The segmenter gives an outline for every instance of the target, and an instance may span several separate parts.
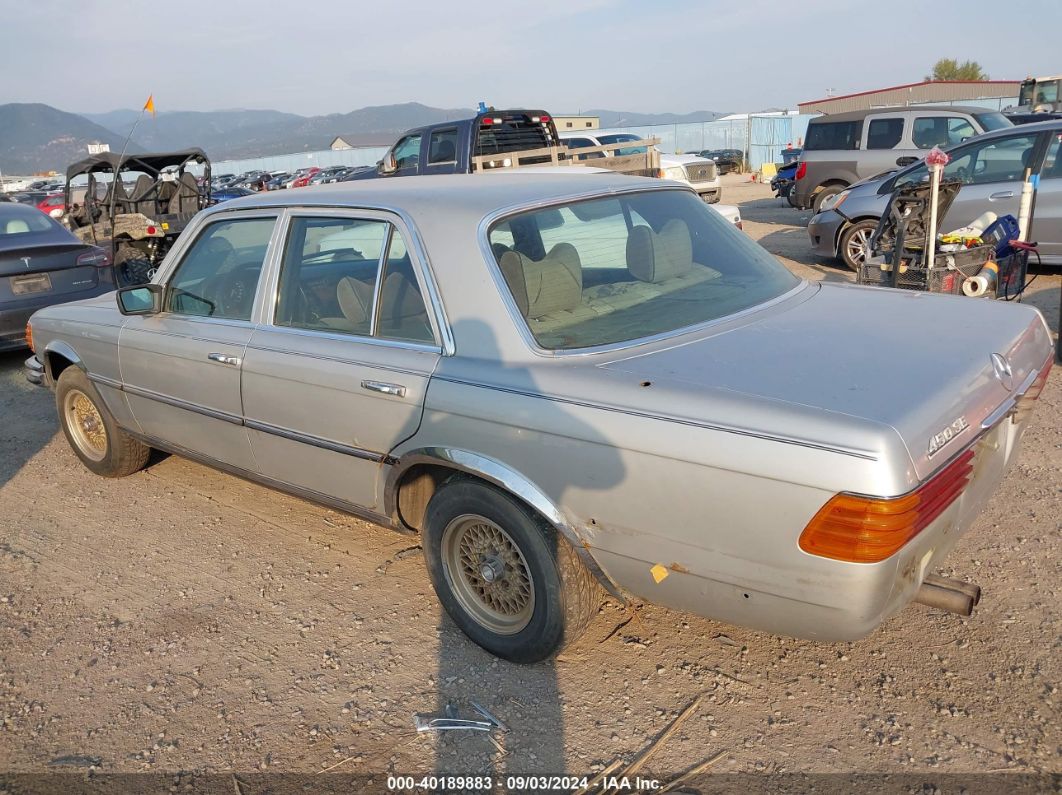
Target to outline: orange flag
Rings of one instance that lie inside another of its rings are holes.
[[[151,112],[154,117],[156,112],[152,94],[148,98],[142,110]]]

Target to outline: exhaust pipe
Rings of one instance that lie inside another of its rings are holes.
[[[971,615],[975,606],[980,601],[981,591],[980,586],[954,579],[927,574],[913,601],[967,617]]]

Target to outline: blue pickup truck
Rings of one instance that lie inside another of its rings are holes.
[[[490,108],[480,112],[473,118],[439,123],[406,131],[388,151],[376,166],[350,176],[349,180],[399,176],[468,173],[485,168],[511,166],[513,153],[561,147],[554,121],[547,112],[536,110],[497,110]],[[552,162],[551,156],[545,153],[541,156],[520,157],[520,165]]]

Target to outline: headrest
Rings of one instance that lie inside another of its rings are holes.
[[[522,314],[529,319],[537,319],[554,312],[571,310],[578,306],[582,297],[582,270],[579,256],[573,245],[566,243],[559,243],[553,247],[544,259],[535,261],[515,251],[506,251],[499,260],[499,265]]]
[[[344,317],[357,329],[369,330],[373,294],[373,286],[348,276],[340,279],[337,285],[337,300]]]
[[[658,283],[684,274],[692,270],[692,243],[688,228],[685,222],[678,219],[669,220],[658,234],[649,227],[641,225],[634,227],[629,234],[626,251],[627,267],[632,276],[643,282]]]
[[[27,222],[21,219],[12,219],[7,222],[5,229],[7,234],[27,233],[30,232],[30,228]]]

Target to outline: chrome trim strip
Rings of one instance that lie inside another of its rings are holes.
[[[780,303],[809,288],[818,289],[818,285],[798,278],[798,284],[788,291],[769,300],[745,309],[697,324],[644,337],[603,345],[567,350],[556,350],[544,348],[538,344],[526,320],[516,304],[491,248],[488,234],[490,226],[508,216],[558,205],[564,205],[583,200],[651,191],[674,190],[694,192],[690,187],[673,184],[662,183],[657,185],[633,186],[616,190],[602,191],[537,201],[529,204],[516,205],[492,212],[481,220],[477,228],[477,242],[499,294],[526,345],[535,355],[550,358],[561,358],[627,350],[666,339],[674,339],[728,322],[737,320]]]
[[[237,425],[244,425],[242,416],[210,408],[199,404],[165,395],[145,388],[122,384],[119,388],[128,394],[148,399],[215,419]]]
[[[407,529],[397,524],[388,517],[337,498],[263,475],[236,467],[176,445],[171,444],[152,436],[143,434],[127,427],[123,427],[124,431],[137,438],[149,446],[199,463],[255,483],[323,505],[400,532],[409,533]]]
[[[226,422],[345,455],[378,463],[394,464],[397,460],[386,454],[375,452],[292,430],[242,416],[209,408],[196,403],[175,398],[150,390],[133,386],[108,378],[94,374],[88,374],[90,380],[139,397],[152,400]]]
[[[1010,413],[1016,409],[1018,401],[1022,398],[1036,380],[1040,373],[1038,370],[1033,370],[1028,375],[1019,388],[1015,391],[1013,395],[1006,400],[981,422],[981,429],[985,430],[989,429],[997,423],[1007,417]]]
[[[96,374],[88,374],[88,378],[92,382],[115,389],[119,391],[123,391],[123,385],[121,381]]]
[[[243,423],[247,428],[301,443],[338,453],[361,459],[379,463],[384,462],[390,463],[389,456],[336,442],[245,417]]]
[[[442,375],[435,374],[432,379],[455,384],[496,391],[568,405],[601,410],[636,417],[659,420],[683,425],[728,433],[770,441],[783,443],[845,455],[869,461],[879,461],[879,456],[869,451],[823,444],[795,438],[756,432],[752,430],[674,417],[567,398],[564,398],[510,388],[473,382]]]
[[[318,329],[310,329],[291,326],[263,325],[257,327],[256,331],[275,333],[288,334],[333,340],[338,342],[366,344],[384,347],[405,349],[440,354],[440,347],[436,344],[368,337],[356,334]],[[249,344],[247,348],[280,353],[293,353],[287,350]],[[334,357],[314,357],[327,360],[342,361],[346,360]],[[308,355],[302,353],[298,355]]]

